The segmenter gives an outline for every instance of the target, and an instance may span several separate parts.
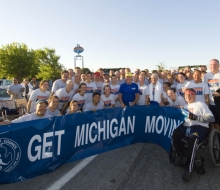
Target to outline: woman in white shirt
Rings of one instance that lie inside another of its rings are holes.
[[[103,102],[103,107],[106,108],[111,108],[115,107],[115,98],[113,94],[111,94],[111,89],[110,85],[105,85],[103,89],[103,93],[105,93],[101,95],[101,99]]]
[[[188,86],[189,81],[186,80],[186,77],[184,73],[180,72],[177,77],[178,77],[179,83],[176,88],[176,91],[177,95],[182,95],[180,96],[184,97],[184,92],[186,88],[187,84]]]
[[[137,105],[148,105],[149,103],[149,89],[147,85],[145,83],[145,76],[142,74],[140,74],[139,77],[139,81],[138,85],[140,93],[139,98],[137,102]]]
[[[79,88],[79,92],[73,96],[72,100],[74,100],[78,102],[78,106],[79,110],[83,111],[83,109],[87,102],[87,95],[85,94],[87,89],[87,85],[84,83],[80,83]]]
[[[87,72],[86,75],[86,81],[83,82],[87,85],[87,87],[86,94],[88,99],[88,103],[92,101],[92,97],[94,92],[97,90],[97,86],[96,86],[95,82],[92,81],[92,74],[91,72]]]
[[[120,107],[120,104],[118,96],[119,92],[118,93],[120,86],[117,82],[117,78],[116,75],[112,75],[111,78],[111,86],[110,84],[111,90],[111,94],[113,94],[115,99],[115,107]]]
[[[51,92],[47,91],[49,86],[47,80],[42,80],[40,83],[39,88],[40,86],[40,88],[33,91],[29,99],[27,106],[27,113],[31,113],[35,112],[36,108],[36,102],[39,100],[47,100],[49,98],[50,94],[50,93]]]
[[[176,94],[176,90],[175,88],[171,88],[167,90],[167,94],[169,98],[168,101],[170,106],[172,106],[176,107],[183,108],[183,106],[187,104],[187,103],[183,97],[179,95]]]

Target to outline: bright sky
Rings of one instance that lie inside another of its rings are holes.
[[[213,58],[220,59],[220,0],[187,0],[183,1],[169,0],[83,0],[79,1],[73,0],[60,1],[56,0],[22,0],[18,1],[6,0],[1,0],[0,13],[0,45],[5,45],[14,42],[25,43],[30,48],[34,49],[47,47],[56,49],[56,53],[61,56],[60,62],[67,68],[74,68],[74,55],[73,48],[78,44],[85,48],[83,53],[85,66],[94,70],[99,68],[130,67],[133,71],[135,68],[146,69],[156,69],[156,65],[162,62],[166,63],[167,69],[184,65],[195,65],[208,64],[209,60]],[[81,67],[81,61],[76,64]]]

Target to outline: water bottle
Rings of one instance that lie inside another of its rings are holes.
[[[187,128],[185,135],[187,137],[189,137],[191,129],[192,128],[188,127]]]

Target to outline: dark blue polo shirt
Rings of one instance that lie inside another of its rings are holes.
[[[127,106],[129,105],[129,102],[133,102],[135,99],[135,94],[138,93],[139,93],[138,86],[137,84],[133,83],[129,84],[126,83],[122,84],[121,85],[119,91],[119,93],[123,94],[122,95],[122,99],[123,103]]]

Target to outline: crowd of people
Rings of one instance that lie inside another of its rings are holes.
[[[190,114],[183,125],[174,131],[173,135],[175,147],[178,147],[178,155],[174,165],[178,166],[182,161],[182,154],[180,146],[179,137],[184,136],[189,128],[199,136],[190,142],[191,159],[194,157],[193,152],[196,142],[207,135],[209,126],[208,123],[212,123],[215,128],[220,129],[219,105],[215,101],[220,95],[219,89],[220,87],[220,80],[219,61],[213,58],[209,63],[209,68],[210,72],[207,72],[207,68],[204,64],[198,68],[193,70],[188,65],[185,69],[171,70],[153,70],[151,74],[148,69],[143,70],[137,69],[133,72],[128,68],[115,71],[106,72],[101,68],[94,73],[90,72],[81,75],[81,70],[78,66],[74,69],[65,70],[61,72],[61,78],[53,82],[50,93],[48,90],[50,83],[46,80],[42,80],[39,84],[34,76],[30,83],[25,79],[21,85],[15,77],[13,80],[13,84],[9,86],[7,91],[10,95],[12,99],[22,98],[22,92],[24,97],[28,101],[26,110],[28,114],[12,121],[6,121],[3,123],[13,123],[48,117],[87,111],[94,111],[102,109],[118,107],[151,105],[170,106],[188,109]],[[187,171],[182,178],[189,181],[192,171],[192,163],[193,159],[190,160]]]

